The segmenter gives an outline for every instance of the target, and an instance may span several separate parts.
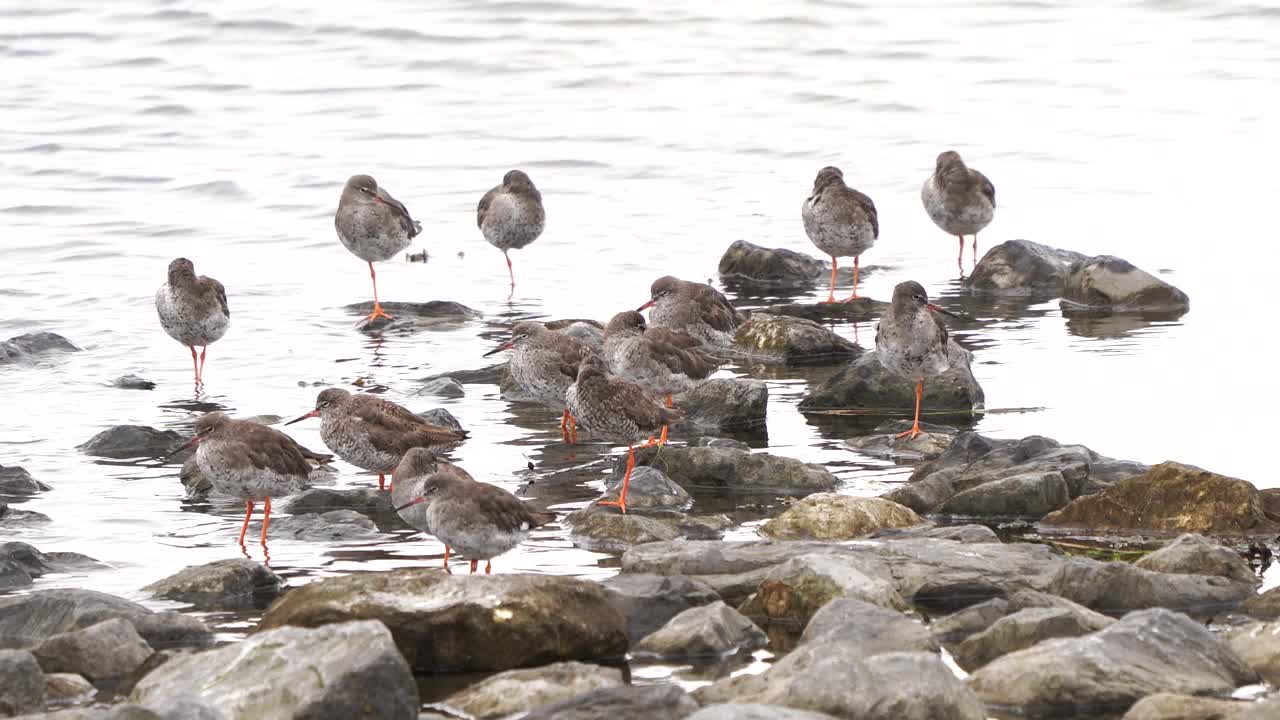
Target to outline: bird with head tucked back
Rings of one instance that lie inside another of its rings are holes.
[[[973,259],[976,266],[977,234],[992,221],[995,207],[995,188],[987,177],[975,169],[969,168],[956,151],[945,151],[937,156],[935,170],[923,184],[921,194],[923,204],[929,216],[939,228],[959,239],[958,265],[963,276],[963,248],[965,235],[973,235]]]
[[[544,229],[545,215],[541,194],[527,174],[519,170],[510,170],[504,176],[501,184],[490,189],[479,201],[477,209],[477,224],[487,242],[503,252],[508,266],[511,287],[514,288],[514,274],[508,250],[524,248],[538,238]]]
[[[368,263],[373,286],[374,300],[373,308],[366,321],[392,318],[380,307],[374,262],[389,260],[407,247],[411,239],[421,233],[421,224],[412,218],[404,204],[394,198],[369,175],[355,175],[348,180],[342,192],[334,220],[339,239],[350,252]]]
[[[826,302],[833,303],[838,256],[854,256],[853,290],[848,300],[856,299],[861,254],[873,246],[878,237],[878,215],[874,204],[868,196],[846,185],[840,168],[828,166],[819,171],[815,179],[812,192],[802,205],[802,218],[806,234],[816,247],[831,258],[832,264],[829,296]]]
[[[565,402],[565,392],[577,377],[579,363],[594,352],[589,346],[566,334],[554,331],[535,321],[523,321],[512,326],[510,339],[484,354],[485,357],[507,350],[514,350],[508,366],[513,382],[532,400],[554,410],[562,410],[560,427],[563,440],[570,443],[575,441],[573,426],[575,422]]]
[[[736,310],[724,295],[708,284],[685,281],[672,276],[664,276],[652,282],[650,300],[637,308],[638,313],[650,308],[649,323],[650,327],[662,327],[682,332],[713,348],[727,348],[732,344],[735,331],[746,319]]]
[[[957,316],[930,302],[924,288],[916,281],[906,281],[895,286],[890,306],[877,324],[876,337],[877,356],[883,366],[894,374],[916,382],[915,395],[915,414],[912,428],[897,436],[914,438],[922,432],[919,425],[920,409],[924,380],[944,373],[951,366],[947,330],[938,313],[957,318]]]
[[[230,326],[230,311],[224,286],[218,280],[205,276],[196,276],[193,263],[185,258],[176,258],[169,264],[166,283],[156,291],[155,304],[162,327],[169,336],[190,348],[197,392],[203,385],[203,369],[208,345],[221,338]],[[196,346],[202,347],[197,360]]]

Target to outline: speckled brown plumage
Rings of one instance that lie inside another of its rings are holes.
[[[639,311],[652,307],[649,319],[649,327],[662,327],[683,332],[705,344],[721,348],[731,346],[734,333],[744,319],[723,294],[706,284],[686,281],[670,276],[664,276],[651,284],[651,300],[640,307]]]
[[[860,255],[874,245],[879,233],[878,216],[874,203],[868,196],[846,185],[840,169],[828,166],[822,169],[815,178],[813,190],[802,206],[802,219],[806,233],[815,246],[832,259],[831,286],[827,302],[835,302],[834,289],[838,257],[851,256],[855,257],[853,289],[849,300],[857,298],[857,289]]]
[[[486,192],[479,202],[477,208],[477,224],[487,242],[503,252],[509,269],[510,284],[514,287],[514,275],[508,250],[524,248],[538,238],[544,229],[545,215],[541,194],[527,174],[519,170],[510,170],[503,178],[502,183]]]
[[[661,327],[648,328],[642,315],[635,311],[624,311],[614,316],[605,327],[604,354],[610,371],[616,376],[635,383],[657,395],[669,395],[684,392],[694,387],[717,369],[720,362],[701,349],[701,343],[688,334]]]
[[[987,177],[975,169],[969,168],[955,151],[945,151],[937,156],[934,172],[924,182],[921,192],[922,202],[928,214],[935,224],[946,232],[959,238],[960,254],[957,261],[963,274],[963,244],[965,235],[974,235],[973,248],[973,258],[976,265],[977,234],[993,220],[995,205],[995,187]]]
[[[930,304],[924,288],[916,281],[906,281],[895,286],[891,304],[877,324],[876,335],[877,357],[886,369],[903,378],[916,381],[916,403],[915,420],[912,430],[902,434],[914,437],[920,433],[919,424],[920,402],[924,380],[945,372],[950,366],[947,329],[942,320],[935,313],[940,310]]]
[[[374,290],[374,308],[367,320],[391,317],[381,310],[378,296],[376,278],[373,262],[389,260],[407,247],[411,239],[421,233],[421,225],[411,217],[405,205],[394,198],[369,175],[355,175],[350,178],[344,187],[334,219],[336,231],[342,244],[351,252],[368,263]]]
[[[167,282],[156,291],[155,304],[162,327],[169,336],[191,349],[197,391],[203,382],[202,373],[208,346],[221,338],[230,326],[230,312],[225,288],[218,280],[205,276],[196,276],[193,263],[184,257],[171,260],[167,272]],[[202,348],[197,360],[196,345]]]

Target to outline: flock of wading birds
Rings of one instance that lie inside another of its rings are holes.
[[[636,310],[617,313],[606,326],[602,352],[533,321],[514,325],[510,339],[485,355],[511,349],[510,374],[531,399],[560,411],[563,440],[575,443],[578,422],[599,437],[628,444],[628,464],[616,500],[596,501],[624,512],[637,441],[663,445],[670,425],[683,417],[671,398],[708,378],[717,368],[743,318],[722,294],[708,285],[665,276],[652,283],[650,300]],[[319,417],[323,443],[343,460],[378,475],[381,490],[389,472],[394,508],[409,525],[433,535],[446,545],[445,570],[455,550],[470,560],[471,570],[514,547],[535,527],[552,521],[553,514],[534,511],[508,491],[476,480],[432,451],[463,441],[467,433],[431,424],[402,406],[374,396],[330,388],[319,393],[313,410],[287,424]],[[311,452],[277,429],[213,412],[198,418],[194,435],[182,448],[196,445],[196,463],[217,492],[243,499],[246,511],[238,542],[242,546],[255,503],[265,503],[261,540],[265,548],[272,500],[304,489],[313,462],[329,462],[333,456]],[[917,384],[914,426],[898,437],[918,435],[923,381],[948,369],[947,331],[921,285],[909,281],[898,284],[875,333],[878,356],[887,369]],[[347,249],[369,264],[375,300],[367,321],[390,317],[379,304],[374,263],[398,255],[422,229],[405,207],[368,175],[356,175],[345,184],[334,220],[338,237]],[[846,185],[838,167],[824,167],[802,207],[803,226],[814,245],[832,258],[831,290],[827,302],[834,302],[837,257],[854,257],[853,299],[857,297],[858,257],[876,242],[879,228],[876,207],[868,196]],[[167,283],[156,293],[156,306],[164,331],[191,350],[197,390],[201,387],[206,350],[230,327],[230,311],[224,286],[212,277],[196,276],[191,260],[180,258],[169,263]],[[977,259],[977,233],[993,219],[994,186],[982,173],[967,167],[956,151],[942,152],[921,191],[924,207],[937,226],[960,239],[959,263],[963,272],[964,235],[973,235],[974,263]],[[546,219],[540,193],[526,173],[512,169],[478,202],[477,223],[486,240],[504,253],[514,288],[509,250],[526,247],[541,234]],[[640,312],[650,308],[648,324]]]

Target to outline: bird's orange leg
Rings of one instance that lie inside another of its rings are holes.
[[[385,489],[384,484],[385,486],[385,474],[380,472],[378,476],[379,486],[380,491]]]
[[[577,422],[576,417],[571,414],[569,416],[569,444],[576,444],[577,440]]]
[[[491,574],[491,561],[486,559],[485,574],[487,575]]]
[[[451,570],[449,566],[449,560],[451,552],[451,547],[446,544],[445,551],[443,561],[443,568],[447,573],[452,574]]]
[[[205,363],[207,351],[207,346],[202,346],[201,352],[199,358],[199,364],[198,377],[201,383],[203,383],[203,370]]]
[[[265,548],[266,544],[267,534],[270,520],[271,506],[271,501],[270,497],[266,497],[264,505],[265,509],[264,514],[264,520],[260,538],[260,542]]]
[[[832,266],[830,280],[830,286],[828,299],[824,302],[829,303],[835,303],[834,290],[836,281],[837,267],[837,256],[831,256],[832,262]]]
[[[617,506],[624,515],[626,512],[626,505],[625,501],[629,485],[629,480],[636,463],[634,446],[629,444],[628,451],[628,461],[618,501],[600,501],[596,504],[603,506]]]
[[[669,427],[668,425],[663,425],[660,436],[657,441],[657,445],[665,445],[668,439]],[[674,408],[672,394],[668,393],[665,398],[667,408]]]
[[[254,502],[246,499],[246,513],[240,534],[239,535],[238,543],[242,546],[244,545],[244,539],[254,506]]]
[[[860,256],[855,256],[853,279],[853,288],[852,293],[849,298],[846,299],[846,302],[854,300],[858,298],[857,289],[860,264]]]
[[[478,560],[472,559],[470,562],[470,574],[475,574],[477,570]]]
[[[393,318],[381,308],[378,295],[376,280],[376,272],[372,263],[368,262],[371,277],[373,285],[374,299],[374,305],[372,311],[366,319],[369,323],[378,318],[384,318],[388,320]]]
[[[957,260],[957,264],[961,274],[963,277],[963,264],[962,262],[963,258],[964,240],[963,236],[957,236],[959,241],[959,251]]]
[[[198,360],[198,355],[194,346],[189,346],[190,348],[193,364],[194,381],[198,390],[201,381],[200,378],[200,368]]]
[[[568,426],[569,412],[566,406],[563,411],[560,426],[562,437],[562,441],[568,443],[569,439]]]
[[[923,380],[917,382],[916,392],[915,415],[913,426],[910,430],[905,431],[897,435],[896,438],[900,438],[909,437],[911,440],[922,433],[919,425],[920,407],[923,385]]]
[[[973,259],[975,267],[978,261],[977,254],[977,234],[975,233],[972,246],[973,254]]]
[[[514,288],[514,276],[512,263],[509,256],[508,251],[504,251],[504,257],[506,258],[506,262],[508,266],[509,273],[510,283],[511,288]]]

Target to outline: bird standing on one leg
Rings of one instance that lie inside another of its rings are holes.
[[[545,216],[541,194],[526,173],[519,170],[511,170],[505,175],[501,184],[489,190],[479,202],[477,209],[477,224],[487,242],[503,252],[508,266],[511,289],[514,289],[514,275],[509,250],[524,248],[539,237],[544,228]]]
[[[205,276],[196,276],[193,263],[185,258],[177,258],[170,262],[166,284],[157,290],[155,303],[162,327],[169,336],[190,348],[197,392],[203,387],[203,368],[208,345],[221,338],[230,326],[230,313],[224,286],[218,280]],[[196,346],[202,347],[197,357]]]
[[[915,381],[915,414],[912,428],[897,436],[914,438],[921,433],[919,424],[921,400],[924,380],[944,373],[951,366],[946,326],[935,313],[957,317],[930,302],[923,287],[915,281],[906,281],[895,286],[890,306],[877,324],[876,347],[878,358],[885,368],[897,375]]]
[[[378,185],[372,176],[356,175],[348,180],[343,190],[335,217],[335,226],[340,240],[347,249],[368,264],[373,286],[374,306],[366,321],[371,322],[379,318],[392,319],[380,306],[373,262],[389,260],[405,249],[411,240],[421,232],[421,224],[412,219],[407,208]]]
[[[963,276],[963,251],[965,235],[973,235],[973,261],[977,263],[977,233],[987,226],[993,218],[995,206],[995,189],[990,180],[979,171],[969,168],[955,151],[947,151],[938,155],[934,172],[923,184],[921,194],[923,204],[932,221],[940,228],[959,239],[959,252],[957,263]]]
[[[846,301],[856,299],[860,255],[873,246],[878,237],[878,215],[874,204],[868,196],[846,185],[840,169],[828,166],[819,171],[815,179],[812,193],[802,206],[802,217],[806,234],[817,248],[831,257],[832,265],[829,297],[826,302],[833,304],[838,256],[854,256],[854,273],[852,294]]]

